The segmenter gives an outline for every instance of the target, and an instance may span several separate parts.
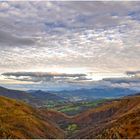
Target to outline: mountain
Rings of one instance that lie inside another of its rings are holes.
[[[80,129],[81,130],[70,138],[94,139],[99,138],[103,139],[106,138],[106,139],[119,138],[119,139],[123,138],[140,138],[140,96],[132,96],[130,97],[126,97],[121,99],[115,100],[111,101],[113,102],[106,103],[94,109],[89,110],[74,117],[73,119],[73,123],[75,123]]]
[[[29,90],[31,91],[27,91],[30,95],[38,99],[42,102],[43,105],[41,106],[52,107],[50,106],[54,107],[56,105],[61,104],[59,103],[64,104],[66,102],[67,102],[69,101],[64,98],[58,95],[48,92],[47,92],[40,90]]]
[[[4,139],[5,138],[11,138],[9,139],[18,138],[26,139],[29,138],[31,139],[36,138],[62,138],[64,137],[64,133],[57,125],[57,124],[48,119],[40,110],[33,108],[30,106],[24,103],[5,97],[0,96],[0,138]]]
[[[2,87],[0,87],[0,95],[3,96],[11,98],[20,100],[32,105],[33,106],[40,106],[42,104],[41,101],[34,97],[24,91],[15,90],[9,89]]]
[[[73,101],[86,100],[90,100],[102,98],[116,98],[125,96],[131,94],[136,93],[137,91],[126,88],[122,88],[106,87],[99,87],[99,88],[83,89],[71,90],[69,91],[65,90],[56,92],[57,95],[65,97],[65,98],[70,100]]]
[[[136,96],[130,96],[132,97],[127,96],[123,98],[119,99],[113,99],[100,105],[100,106],[89,110],[79,114],[75,116],[68,116],[62,113],[59,113],[55,111],[51,110],[42,109],[42,113],[49,119],[53,122],[55,122],[60,128],[64,130],[65,134],[65,138],[92,138],[90,139],[97,138],[138,138],[140,137],[138,133],[140,129],[139,124],[138,126],[140,119],[139,115],[140,102],[140,98],[139,94],[134,95]],[[127,137],[125,131],[127,131]]]
[[[0,94],[1,96],[5,96],[11,98],[20,100],[25,102],[33,106],[38,107],[47,107],[52,106],[52,108],[54,104],[63,103],[67,102],[65,101],[67,100],[63,98],[58,96],[59,95],[52,94],[47,92],[39,91],[41,90],[27,92],[18,90],[13,90],[2,87],[0,87]]]
[[[47,139],[52,138],[50,139],[62,138],[73,139],[71,138],[78,139],[99,139],[97,138],[105,139],[103,138],[110,139],[116,138],[123,139],[131,139],[135,138],[140,139],[140,97],[139,93],[132,96],[126,96],[122,98],[114,99],[104,102],[96,107],[93,108],[78,114],[74,116],[69,116],[63,113],[53,110],[46,108],[35,108],[20,101],[1,96],[0,97],[0,138],[31,138],[29,139],[38,138]],[[12,94],[12,92],[9,93]]]

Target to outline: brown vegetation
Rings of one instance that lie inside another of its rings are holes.
[[[18,101],[14,100],[4,97],[1,96],[0,99],[0,138],[63,138],[64,136],[64,134],[62,130],[55,124],[50,121],[51,120],[44,119],[44,116],[37,110],[25,104]]]
[[[140,138],[140,96],[132,96],[120,99],[111,101],[102,105],[79,114],[75,116],[68,116],[62,113],[53,110],[41,109],[35,109],[21,102],[4,97],[0,97],[0,138],[77,138],[81,138],[85,139],[86,138],[90,139],[97,138],[108,138],[106,139],[113,138]]]
[[[96,138],[107,138],[105,139],[114,138],[140,138],[140,96],[131,96],[133,97],[129,97],[114,101],[111,102],[107,104],[105,104],[92,110],[87,111],[78,115],[73,118],[76,123],[81,127],[81,129],[78,133],[71,137],[74,138],[91,138],[89,139]]]

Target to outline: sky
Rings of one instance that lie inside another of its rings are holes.
[[[1,1],[0,4],[0,84],[8,87],[22,89],[29,89],[33,88],[50,89],[75,88],[92,87],[96,85],[102,85],[122,87],[127,87],[139,89],[140,85],[140,2],[133,1],[97,1],[99,2],[92,1],[88,2],[84,1],[79,2],[73,1],[20,1],[22,2],[14,1]]]

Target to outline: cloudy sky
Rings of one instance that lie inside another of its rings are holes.
[[[45,87],[50,88],[65,87],[92,86],[100,80],[104,81],[105,84],[109,80],[101,80],[103,79],[108,78],[126,79],[119,85],[117,80],[117,86],[131,86],[136,88],[140,86],[140,6],[140,2],[117,1],[113,2],[97,2],[93,1],[89,2],[76,2],[68,1],[70,2],[58,1],[44,1],[40,2],[26,1],[20,2],[12,1],[10,2],[4,1],[0,3],[0,80],[0,84],[18,88]],[[116,84],[113,79],[112,85]]]

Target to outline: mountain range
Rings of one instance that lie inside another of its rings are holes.
[[[73,90],[64,90],[56,92],[55,93],[60,96],[62,96],[69,100],[73,101],[84,100],[90,100],[102,98],[117,98],[129,95],[135,93],[139,92],[138,91],[129,89],[130,88],[109,87],[97,87],[99,88],[95,88],[85,89],[85,88]]]
[[[113,99],[109,101],[105,102],[94,108],[89,109],[83,112],[73,116],[69,116],[63,113],[59,112],[55,110],[51,110],[47,108],[37,108],[17,99],[15,95],[16,99],[12,99],[8,97],[4,97],[4,92],[2,97],[1,95],[0,98],[0,138],[4,139],[5,138],[28,138],[32,139],[35,138],[44,139],[42,138],[49,139],[66,139],[64,138],[71,139],[95,139],[99,138],[104,139],[104,138],[108,139],[112,139],[112,138],[116,139],[127,138],[132,139],[130,138],[135,138],[139,139],[140,137],[140,97],[139,93],[132,96],[127,96],[117,99]],[[20,93],[16,92],[12,90],[7,92],[12,95],[14,92],[19,95]],[[26,96],[21,95],[25,98]]]
[[[66,98],[65,100],[64,98],[59,96],[60,95],[56,95],[52,93],[46,92],[39,90],[32,91],[34,90],[29,91],[25,91],[15,90],[9,89],[2,87],[0,87],[0,94],[1,96],[5,96],[11,98],[20,100],[29,104],[36,107],[46,107],[49,103],[49,105],[51,104],[64,103],[66,102]]]

